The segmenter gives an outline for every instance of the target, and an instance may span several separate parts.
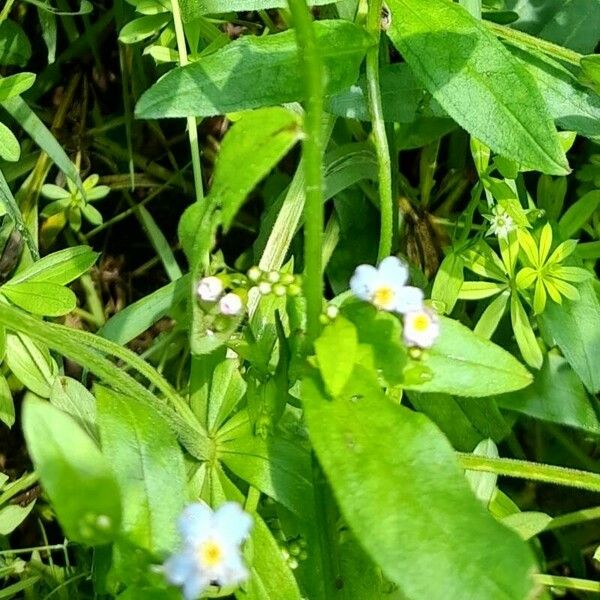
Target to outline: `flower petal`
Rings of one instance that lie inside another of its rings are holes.
[[[186,507],[179,518],[178,523],[179,530],[183,538],[185,543],[195,543],[207,535],[211,527],[213,516],[213,511],[206,503],[193,503]]]
[[[369,301],[374,293],[379,277],[379,273],[377,269],[371,265],[364,264],[357,267],[353,275],[350,280],[350,288],[353,294],[358,298],[362,300]]]
[[[248,570],[244,564],[242,556],[240,552],[235,552],[228,556],[227,563],[225,566],[225,573],[222,581],[219,582],[226,586],[235,586],[241,584],[249,578],[249,574]]]
[[[422,310],[423,305],[424,293],[420,288],[409,286],[403,286],[397,291],[396,298],[396,303],[394,308],[395,312],[403,314],[409,312]]]
[[[164,562],[163,571],[166,579],[171,583],[175,585],[182,585],[194,572],[197,568],[197,562],[193,553],[189,551],[185,551],[173,555]]]
[[[390,283],[394,283],[399,285],[403,285],[408,281],[409,271],[407,264],[405,262],[394,256],[389,256],[382,260],[378,268],[379,273],[381,278]]]
[[[205,589],[208,588],[211,582],[207,579],[206,575],[199,572],[195,572],[186,579],[183,585],[183,595],[186,600],[197,600]]]
[[[248,513],[244,512],[240,505],[234,502],[227,502],[218,508],[213,517],[213,526],[225,543],[238,545],[248,537],[252,524],[252,519]]]

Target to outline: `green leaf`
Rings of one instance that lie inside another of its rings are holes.
[[[312,505],[312,491],[310,454],[299,446],[283,438],[271,435],[265,439],[255,435],[251,430],[248,414],[244,412],[237,415],[222,427],[217,436],[219,459],[234,473],[264,493],[275,499],[301,518],[307,507]]]
[[[132,397],[127,397],[99,385],[96,389],[99,428],[102,444],[102,453],[113,466],[120,489],[123,509],[122,528],[129,541],[157,555],[173,551],[178,541],[175,525],[186,500],[186,479],[182,453],[173,433],[163,418],[145,403]]]
[[[523,540],[528,540],[542,532],[552,520],[552,517],[542,512],[530,511],[525,512],[520,512],[509,515],[501,519],[501,522],[518,533]]]
[[[358,338],[356,329],[352,323],[342,317],[337,317],[334,322],[324,328],[323,332],[315,342],[315,351],[319,368],[329,394],[335,395],[339,394],[346,384],[352,372],[357,357],[358,347]]]
[[[561,64],[542,54],[534,54],[519,48],[511,47],[511,53],[518,58],[521,63],[533,77],[548,107],[549,112],[556,123],[562,128],[576,132],[589,138],[594,138],[600,135],[600,97],[590,89],[581,84],[573,74]]]
[[[92,439],[97,440],[96,419],[96,401],[93,395],[78,381],[72,378],[64,376],[56,377],[50,393],[49,402],[62,411],[71,415],[75,420],[88,434]]]
[[[13,65],[22,66],[26,64],[30,58],[32,53],[31,45],[27,36],[21,27],[13,21],[8,19],[0,22],[0,65]]]
[[[586,282],[577,287],[581,298],[577,301],[563,299],[562,305],[551,301],[547,304],[545,312],[539,317],[540,323],[557,345],[573,369],[581,379],[588,390],[592,393],[600,392],[600,370],[597,366],[598,356],[600,356],[600,305],[591,282]]]
[[[249,561],[251,576],[247,584],[236,591],[235,595],[238,600],[301,600],[301,595],[294,577],[282,555],[281,549],[267,527],[258,514],[253,514],[254,523],[249,544],[252,549]]]
[[[6,354],[5,358],[6,364],[20,382],[37,395],[45,398],[49,397],[51,388],[55,378],[57,369],[47,350],[27,336],[21,333],[7,333],[6,342]]]
[[[20,146],[18,140],[7,126],[0,122],[0,158],[7,161],[12,162],[18,161],[21,153]]]
[[[494,473],[466,470],[465,476],[471,487],[476,497],[487,507],[490,502],[496,488],[498,476]],[[497,446],[491,439],[484,439],[473,449],[473,454],[483,456],[497,458],[499,457]]]
[[[0,535],[5,536],[13,532],[25,519],[29,514],[35,505],[35,500],[24,507],[16,504],[10,504],[0,508]]]
[[[178,280],[170,283],[128,306],[109,319],[97,333],[101,336],[123,346],[148,329],[167,314],[169,310],[188,296],[190,285],[190,275],[185,275]]]
[[[58,284],[34,281],[25,281],[25,282],[14,284],[6,284],[0,288],[0,292],[14,304],[30,313],[43,316],[60,316],[70,313],[76,306],[77,300],[73,291]]]
[[[23,409],[23,428],[28,449],[45,491],[67,536],[73,541],[89,545],[104,544],[114,539],[118,533],[121,519],[121,509],[118,486],[108,461],[89,437],[72,418],[50,404],[39,400],[30,399],[25,401]]]
[[[132,44],[143,40],[158,33],[172,18],[171,13],[160,14],[145,16],[135,19],[126,24],[121,30],[119,34],[119,40],[123,43],[128,44]]]
[[[136,117],[144,119],[193,116],[209,116],[303,100],[305,93],[301,78],[295,32],[289,31],[267,36],[244,36],[193,64],[173,69],[142,95],[136,107]],[[374,42],[364,29],[346,21],[318,21],[313,24],[323,62],[326,93],[331,94],[346,88],[356,81],[359,68],[367,48]]]
[[[33,140],[51,159],[54,163],[65,175],[68,178],[76,184],[80,192],[85,196],[77,168],[71,161],[60,144],[49,130],[39,118],[19,96],[0,102],[3,107],[30,136]]]
[[[21,94],[29,89],[35,81],[36,75],[33,73],[27,72],[17,73],[17,74],[2,78],[0,78],[0,102],[5,100],[13,96]]]
[[[288,8],[287,0],[181,0],[180,3],[184,21],[191,21],[205,14],[212,13],[228,13],[242,11],[248,11],[263,10],[273,8]],[[309,0],[306,4],[314,6],[334,3],[340,0]]]
[[[8,383],[4,375],[0,375],[0,421],[2,422],[10,428],[15,423],[15,409],[11,391]]]
[[[442,303],[444,307],[443,313],[447,314],[451,313],[457,301],[461,287],[464,281],[463,271],[464,267],[464,262],[462,257],[458,254],[454,252],[450,252],[444,259],[441,264],[435,278],[431,294],[432,299]]]
[[[522,303],[516,292],[511,294],[510,308],[512,328],[522,356],[526,363],[537,369],[541,368],[543,360],[543,356],[529,320]]]
[[[600,93],[600,62],[599,55],[594,54],[594,55],[585,56],[581,58],[580,63],[582,74],[581,80],[598,94]]]
[[[447,440],[427,418],[389,401],[381,391],[373,376],[357,365],[350,383],[341,396],[328,402],[319,382],[312,377],[304,378],[302,385],[305,414],[314,448],[334,491],[344,517],[363,546],[380,566],[387,577],[399,585],[406,597],[450,600],[472,598],[523,600],[531,593],[533,582],[529,577],[534,565],[530,551],[516,536],[494,520],[472,494]]]
[[[510,294],[509,290],[506,290],[500,294],[489,304],[481,315],[474,329],[474,333],[483,338],[490,339],[496,330],[505,312]]]
[[[498,396],[496,400],[501,407],[508,409],[539,419],[585,430],[596,435],[600,433],[600,423],[593,406],[581,381],[564,358],[553,351],[548,354],[540,371],[536,374],[533,384],[526,389]]]
[[[407,385],[406,388],[424,392],[441,392],[461,396],[483,397],[523,388],[531,383],[533,377],[511,354],[495,344],[477,335],[457,321],[444,317],[440,317],[440,336],[432,348],[423,354],[421,361],[432,373],[431,380],[423,383]]]
[[[427,89],[452,118],[466,130],[493,150],[516,161],[529,168],[552,174],[568,174],[568,164],[546,106],[531,76],[479,20],[475,19],[464,9],[448,0],[390,0],[388,4],[392,13],[389,37]],[[440,61],[439,56],[445,56],[446,60]]]
[[[584,195],[571,205],[561,218],[559,222],[559,229],[560,233],[563,238],[570,238],[576,234],[585,226],[592,216],[597,210],[600,205],[600,190],[592,190]]]

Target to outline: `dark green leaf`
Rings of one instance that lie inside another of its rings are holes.
[[[587,193],[574,203],[568,209],[561,218],[559,222],[559,230],[562,237],[566,239],[571,237],[578,233],[587,223],[600,205],[600,190],[594,190]]]
[[[44,488],[68,537],[73,541],[91,545],[99,545],[113,540],[119,530],[121,515],[118,485],[109,463],[92,440],[71,417],[48,403],[38,400],[30,399],[25,402],[23,410],[23,428],[29,451]]]
[[[11,65],[24,66],[30,58],[32,52],[31,45],[27,36],[21,27],[13,21],[9,20],[5,20],[0,23],[0,65]]]
[[[389,0],[392,17],[388,35],[427,89],[453,119],[475,137],[503,156],[508,156],[526,167],[554,174],[565,174],[569,172],[568,164],[546,106],[531,76],[490,32],[484,25],[459,6],[447,0]]]
[[[136,108],[136,117],[148,119],[153,118],[197,116],[209,116],[302,100],[305,95],[299,66],[295,32],[290,30],[283,33],[261,37],[246,36],[188,66],[175,68],[161,79],[140,98]],[[326,92],[332,94],[350,86],[358,77],[358,70],[367,48],[373,42],[363,29],[346,21],[320,21],[315,23],[315,30],[325,71]]]
[[[554,340],[569,363],[591,393],[597,393],[600,389],[600,369],[598,369],[598,356],[600,356],[600,304],[594,290],[592,283],[587,282],[578,286],[580,299],[576,301],[564,299],[561,305],[554,302],[548,302],[545,311],[539,318],[541,324]]]
[[[181,7],[183,16],[185,21],[190,21],[208,13],[227,13],[241,11],[251,11],[268,9],[273,8],[287,8],[287,0],[181,0]],[[340,0],[308,0],[307,5],[320,5],[333,3]]]
[[[177,543],[176,522],[186,500],[186,480],[182,452],[172,432],[165,420],[145,403],[131,397],[127,397],[103,387],[96,387],[99,426],[103,454],[114,466],[115,474],[120,488],[123,507],[123,530],[129,541],[158,555],[173,551]]]
[[[531,552],[516,536],[498,523],[473,496],[447,440],[427,418],[389,401],[371,376],[358,366],[341,397],[329,402],[316,379],[306,378],[302,385],[306,420],[317,455],[330,481],[343,513],[358,539],[383,570],[385,575],[400,586],[406,597],[450,600],[472,598],[523,600],[531,594],[533,583],[529,575],[534,566]]]

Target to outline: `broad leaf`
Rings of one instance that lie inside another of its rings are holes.
[[[91,545],[99,545],[113,540],[119,530],[121,518],[121,509],[118,486],[109,463],[92,440],[70,416],[46,402],[30,399],[25,402],[23,410],[23,427],[28,449],[47,495],[67,536],[73,541]]]
[[[20,25],[11,20],[6,19],[0,23],[0,65],[16,65],[21,66],[25,65],[30,58],[32,53],[31,45],[27,36]]]
[[[123,530],[129,541],[158,555],[174,550],[178,539],[175,525],[186,499],[186,480],[182,452],[166,421],[146,404],[134,398],[124,396],[103,387],[97,387],[98,426],[102,443],[102,453],[114,466],[115,473],[120,489],[123,508]]]
[[[568,164],[546,106],[531,76],[482,23],[459,6],[447,0],[390,0],[388,4],[393,14],[388,35],[427,89],[452,118],[472,135],[503,156],[507,156],[526,167],[553,174],[565,174],[569,172]]]
[[[18,161],[21,153],[20,146],[18,140],[7,126],[0,122],[0,158],[7,161],[12,162]]]
[[[75,294],[69,289],[58,284],[35,281],[23,281],[25,282],[14,284],[6,284],[0,288],[0,292],[14,304],[20,308],[33,314],[44,316],[61,316],[69,313],[75,308],[77,303]]]
[[[508,352],[488,340],[477,335],[457,321],[440,316],[441,326],[440,336],[431,349],[425,352],[421,359],[422,363],[432,372],[431,380],[420,384],[410,384],[405,387],[423,392],[442,392],[462,396],[482,397],[520,389],[530,384],[532,380],[531,374]]]
[[[302,100],[305,96],[300,69],[295,34],[292,29],[282,33],[262,37],[246,36],[188,66],[175,68],[161,79],[142,95],[136,107],[136,117],[145,119],[171,117],[209,116]],[[330,94],[340,91],[355,82],[365,51],[373,42],[363,29],[346,21],[320,21],[315,23],[315,32],[325,70],[326,91]]]
[[[21,94],[31,87],[35,81],[36,76],[34,73],[24,72],[2,78],[0,78],[0,102],[13,96]]]
[[[536,374],[533,384],[526,389],[498,396],[497,401],[500,406],[536,418],[582,429],[595,434],[600,434],[600,423],[593,406],[580,380],[562,356],[552,352],[547,355],[541,370]]]
[[[598,369],[598,356],[600,356],[600,304],[591,282],[586,282],[577,287],[581,298],[575,302],[564,298],[561,305],[554,302],[548,302],[544,313],[539,317],[540,323],[557,345],[571,366],[591,393],[597,393],[600,389],[600,369]]]
[[[181,0],[181,7],[183,16],[185,21],[190,21],[208,13],[229,13],[235,11],[249,11],[262,10],[274,8],[287,8],[287,0]],[[334,3],[340,0],[309,0],[306,4],[315,6]]]
[[[94,396],[78,381],[69,377],[63,376],[57,376],[51,389],[49,400],[54,406],[71,415],[77,422],[88,434],[92,438],[97,441],[98,436],[96,426],[96,402]]]
[[[303,380],[303,402],[310,435],[318,457],[329,479],[346,520],[363,546],[381,567],[388,578],[398,584],[407,597],[451,600],[469,598],[524,600],[531,592],[533,585],[530,575],[534,565],[530,551],[515,535],[495,521],[473,495],[446,439],[427,418],[389,401],[381,391],[373,376],[358,366],[349,384],[341,396],[331,401],[326,398],[320,382],[311,376]]]

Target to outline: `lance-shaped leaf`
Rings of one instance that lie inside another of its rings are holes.
[[[181,8],[184,21],[189,21],[197,18],[202,15],[212,13],[216,14],[221,13],[230,13],[234,11],[252,11],[276,8],[287,8],[287,0],[181,0]],[[307,5],[314,6],[331,4],[340,0],[308,0]]]
[[[452,118],[472,135],[503,156],[508,156],[525,167],[552,174],[567,174],[569,168],[551,117],[533,78],[483,24],[458,5],[448,0],[390,0],[388,4],[393,14],[388,35],[427,89]]]
[[[290,30],[282,33],[263,37],[253,36],[244,37],[190,65],[173,69],[141,96],[136,108],[136,117],[148,119],[170,117],[209,116],[302,100],[305,98],[294,31]],[[332,94],[344,89],[356,81],[359,68],[367,48],[373,43],[372,38],[361,28],[347,21],[321,21],[315,23],[315,32],[323,63],[327,94]]]

